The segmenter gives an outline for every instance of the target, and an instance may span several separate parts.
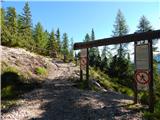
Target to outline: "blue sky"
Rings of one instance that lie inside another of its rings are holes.
[[[156,1],[144,2],[129,2],[125,1],[117,2],[106,1],[97,2],[99,1],[91,2],[85,2],[81,1],[77,2],[68,2],[62,1],[64,2],[46,1],[31,1],[29,2],[31,10],[32,15],[33,25],[40,21],[43,26],[45,30],[46,29],[50,32],[52,29],[55,30],[58,28],[60,29],[61,33],[67,32],[69,37],[73,37],[75,43],[76,42],[81,41],[83,40],[86,33],[90,33],[92,28],[94,28],[96,37],[96,39],[102,38],[109,37],[112,35],[113,26],[118,9],[120,9],[123,13],[125,17],[127,23],[129,27],[130,33],[132,33],[136,30],[139,20],[139,18],[143,15],[145,15],[151,23],[154,29],[160,29],[160,1],[158,0],[154,0]],[[12,6],[16,8],[18,14],[22,13],[22,10],[24,6],[25,2],[23,1],[20,2],[16,1],[6,1],[2,3],[2,7],[6,8],[7,7]]]

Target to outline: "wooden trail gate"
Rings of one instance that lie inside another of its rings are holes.
[[[110,45],[117,44],[125,43],[134,42],[135,44],[136,45],[138,41],[148,40],[148,44],[151,49],[149,49],[149,61],[150,65],[149,70],[150,77],[149,88],[149,110],[150,112],[154,112],[154,98],[153,81],[153,57],[152,44],[152,40],[156,39],[160,39],[160,30],[153,30],[155,31],[150,31],[141,33],[137,33],[131,34],[126,35],[117,37],[105,38],[97,40],[87,42],[83,42],[75,43],[74,46],[74,50],[83,49],[87,49],[87,60],[88,62],[88,48],[90,48],[94,47]],[[137,84],[135,81],[135,87],[134,94],[135,92],[134,98],[134,102],[137,103],[137,95],[138,93],[137,88]],[[89,78],[89,63],[87,62],[86,73],[87,73],[86,77],[88,81]]]

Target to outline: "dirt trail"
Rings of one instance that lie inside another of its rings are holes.
[[[24,95],[22,99],[18,101],[20,105],[16,107],[6,113],[2,113],[2,117],[1,115],[2,120],[141,120],[143,116],[139,113],[135,111],[126,108],[129,103],[132,103],[132,99],[130,97],[114,92],[109,91],[105,92],[97,92],[80,90],[72,86],[72,82],[67,79],[70,77],[77,77],[75,76],[74,76],[78,70],[79,69],[73,65],[75,64],[67,64],[56,62],[52,64],[56,64],[57,68],[52,69],[52,66],[51,66],[48,80],[44,83],[42,88],[33,91]]]

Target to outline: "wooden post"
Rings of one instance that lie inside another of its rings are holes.
[[[149,89],[149,110],[152,114],[154,111],[154,95],[153,82],[153,53],[152,44],[152,40],[151,39],[148,41],[149,43],[150,48],[149,46],[150,51],[149,49],[149,55],[150,69],[150,76]]]
[[[86,70],[86,77],[87,83],[89,86],[89,51],[87,47],[87,57]]]
[[[83,71],[80,67],[80,80],[83,81]]]
[[[138,98],[138,92],[137,87],[137,83],[134,77],[134,104],[137,104]],[[134,57],[134,61],[136,67],[136,48],[137,42],[134,42],[134,53],[135,51]],[[136,72],[136,71],[135,69],[134,76]]]

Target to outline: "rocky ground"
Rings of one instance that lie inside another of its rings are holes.
[[[18,100],[19,105],[18,106],[13,108],[9,111],[5,113],[2,113],[2,117],[1,115],[2,120],[32,120],[36,119],[41,120],[141,120],[142,115],[138,112],[128,109],[127,106],[132,103],[132,99],[130,97],[114,92],[109,91],[103,92],[97,92],[82,90],[75,88],[70,80],[68,80],[68,77],[72,77],[66,64],[65,69],[64,69],[62,64],[58,67],[61,72],[57,73],[56,77],[55,75],[50,74],[50,78],[44,83],[42,88],[38,89],[35,90],[29,93],[25,94],[21,100]],[[75,67],[74,67],[70,70],[74,70]],[[52,80],[51,78],[52,76],[53,78]]]
[[[4,120],[142,120],[142,114],[136,110],[129,109],[128,105],[133,103],[132,98],[122,94],[111,91],[100,92],[96,92],[88,90],[81,90],[75,87],[74,88],[74,83],[69,79],[73,78],[78,78],[79,68],[71,63],[63,63],[59,61],[51,61],[48,69],[49,69],[48,77],[44,81],[42,88],[36,89],[31,92],[24,94],[21,99],[17,101],[17,106],[13,107],[8,111],[2,112],[1,119]]]

